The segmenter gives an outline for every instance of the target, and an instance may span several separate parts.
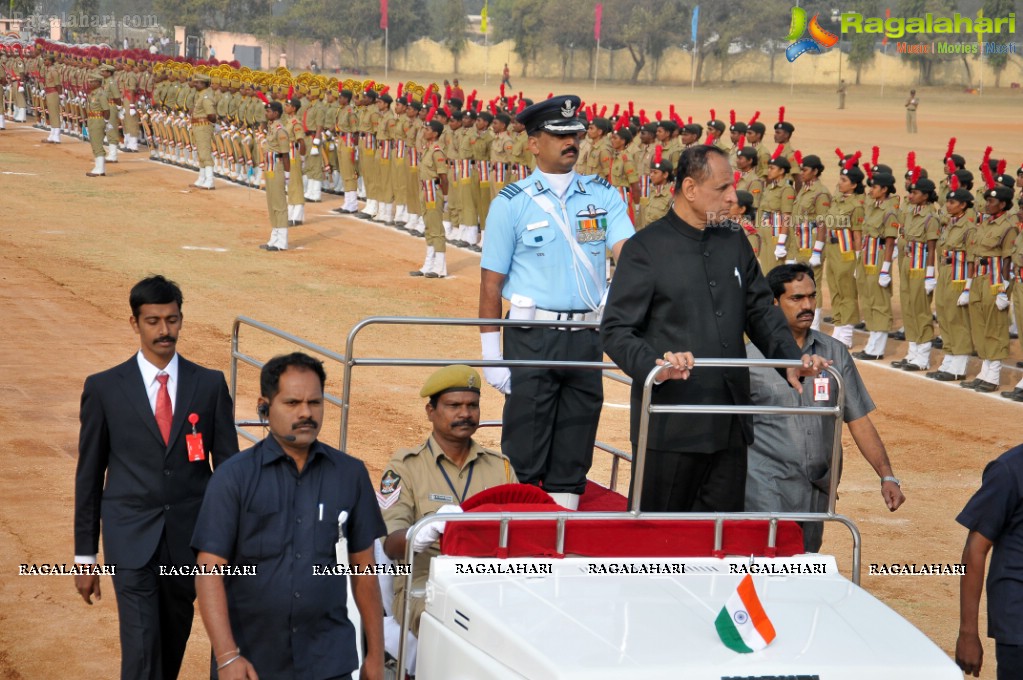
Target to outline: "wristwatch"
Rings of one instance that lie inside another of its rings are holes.
[[[893,476],[885,476],[880,479],[882,486],[886,482],[892,482],[897,486],[901,487],[901,483],[899,479]]]

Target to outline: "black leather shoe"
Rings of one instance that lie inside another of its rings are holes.
[[[978,380],[977,385],[974,387],[975,391],[985,393],[990,393],[994,392],[998,389],[998,385],[996,384],[981,380]]]
[[[902,359],[895,360],[890,362],[890,366],[897,368],[901,368],[905,367],[903,366],[908,363],[906,359],[902,357]]]
[[[271,252],[277,252],[285,250],[273,245],[265,244],[261,244],[258,248]]]
[[[409,276],[414,277],[424,277],[425,273],[419,270],[414,270],[409,272]]]
[[[978,378],[972,379],[974,380],[964,381],[960,382],[960,387],[968,389],[973,389],[982,381]]]
[[[470,250],[477,253],[482,253],[482,248],[478,245],[474,244],[469,246]]]
[[[371,216],[367,213],[360,211],[353,213],[355,217],[357,217],[363,219],[369,219]]]
[[[869,354],[864,351],[852,352],[852,356],[857,359],[864,360],[879,360],[883,359],[883,355],[875,355]]]
[[[1016,367],[1019,368],[1023,368],[1023,361],[1020,361],[1016,362]]]
[[[943,339],[939,336],[932,339],[932,347],[935,349],[943,349]]]
[[[1017,387],[1010,391],[1005,391],[1001,392],[1001,396],[1010,400],[1023,401],[1023,388]]]
[[[926,370],[926,367],[922,367],[907,361],[900,367],[903,370],[909,372],[917,372]]]
[[[889,338],[894,339],[900,341],[906,340],[904,331],[895,331],[890,333],[889,334]]]
[[[864,320],[854,325],[854,329],[859,330],[863,330],[866,328],[866,324]]]
[[[961,381],[965,379],[965,375],[958,375],[939,370],[928,376],[936,380],[944,382]]]

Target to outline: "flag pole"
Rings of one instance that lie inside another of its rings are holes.
[[[486,86],[488,82],[489,66],[489,48],[488,35],[486,31],[484,31],[485,51],[485,59],[484,82],[484,86]]]
[[[594,80],[593,87],[595,91],[597,88],[597,84],[599,68],[599,63],[600,41],[598,37],[596,44],[596,49],[594,65]]]

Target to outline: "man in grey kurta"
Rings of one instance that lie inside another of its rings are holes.
[[[749,447],[745,511],[827,512],[835,420],[829,417],[811,416],[759,416],[754,417],[755,442]],[[881,494],[888,508],[894,512],[904,501],[899,480],[895,478],[884,445],[868,415],[875,407],[845,346],[832,338],[810,328],[814,315],[816,292],[812,269],[804,264],[780,265],[767,274],[768,283],[803,354],[818,355],[830,360],[842,377],[845,391],[845,407],[843,418],[862,454],[881,478]],[[815,401],[816,390],[809,386],[798,394],[775,369],[755,368],[750,370],[752,401],[758,405],[787,406],[834,406],[837,395],[836,381],[830,375],[826,401]],[[823,524],[819,522],[802,523],[805,549],[809,552],[817,552],[822,544]],[[747,356],[752,359],[764,358],[754,345],[746,344]]]

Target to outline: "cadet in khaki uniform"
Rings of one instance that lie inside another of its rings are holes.
[[[594,117],[587,128],[586,136],[591,142],[586,152],[580,147],[579,158],[575,167],[577,173],[583,175],[597,175],[607,179],[611,173],[612,152],[608,135],[612,129],[611,121],[602,117]]]
[[[475,164],[475,177],[474,184],[477,192],[476,203],[480,232],[479,242],[469,247],[475,252],[481,252],[483,237],[486,227],[486,220],[492,198],[491,187],[493,180],[490,163],[491,149],[495,139],[495,133],[490,129],[494,118],[491,113],[484,111],[478,114],[475,126],[475,131],[478,137],[472,149],[473,157]]]
[[[879,360],[884,357],[887,341],[893,318],[891,299],[892,295],[891,278],[892,259],[899,230],[899,200],[895,192],[895,177],[889,173],[873,172],[868,182],[870,199],[865,202],[861,257],[857,266],[856,280],[860,307],[869,335],[867,343],[863,350],[852,354],[854,358],[865,360]]]
[[[970,261],[968,289],[971,333],[975,350],[982,361],[982,368],[976,379],[959,384],[983,392],[994,392],[1000,383],[1001,362],[1009,355],[1009,299],[1004,289],[1018,229],[1009,211],[1012,205],[1013,189],[993,181],[988,171],[985,175],[987,187],[984,218],[973,231],[967,249]]]
[[[392,161],[393,143],[391,137],[391,123],[394,118],[394,114],[390,107],[394,100],[388,93],[382,93],[377,97],[375,116],[371,113],[371,120],[375,120],[375,130],[377,146],[376,161],[376,180],[378,208],[372,221],[382,223],[390,226],[394,226],[395,200],[392,172]]]
[[[391,181],[393,189],[395,205],[393,215],[394,226],[405,231],[409,221],[407,189],[407,143],[406,130],[409,123],[406,113],[408,101],[404,95],[394,99],[394,111],[388,123],[388,134],[391,141]]]
[[[59,91],[61,83],[59,70],[56,64],[56,58],[52,55],[48,55],[45,60],[44,88],[47,117],[50,128],[49,134],[44,143],[60,143],[61,124]]]
[[[343,214],[354,214],[359,211],[357,199],[358,193],[358,174],[356,162],[356,151],[358,147],[359,116],[351,102],[353,94],[350,89],[342,89],[339,93],[339,108],[336,119],[338,160],[342,186],[344,193],[344,203],[339,208],[335,208],[332,212]]]
[[[424,135],[425,149],[419,161],[420,202],[425,224],[426,254],[423,265],[420,269],[410,272],[410,276],[424,276],[428,278],[442,278],[446,276],[446,241],[442,219],[442,214],[449,192],[447,158],[438,139],[446,127],[438,120],[428,120]]]
[[[854,326],[860,319],[858,308],[855,274],[857,266],[857,257],[861,246],[864,212],[862,196],[864,192],[864,174],[853,157],[842,169],[838,181],[838,193],[832,200],[829,212],[825,219],[825,226],[828,234],[825,261],[825,270],[834,320],[833,337],[848,347],[852,347]]]
[[[265,110],[267,121],[266,153],[260,164],[265,165],[264,174],[266,181],[266,198],[272,230],[269,242],[259,247],[272,252],[288,250],[288,217],[287,186],[290,179],[291,161],[291,137],[280,119],[283,113],[283,108],[280,102],[273,101],[266,105]]]
[[[116,70],[114,66],[107,64],[102,64],[98,70],[104,75],[104,92],[108,100],[108,120],[109,126],[106,130],[107,146],[106,163],[118,163],[117,158],[120,141],[120,121],[119,114],[122,102],[120,91],[113,77]]]
[[[754,212],[759,209],[764,183],[756,171],[757,151],[751,147],[745,147],[736,154],[736,166],[740,176],[736,185],[736,190],[746,191],[754,196]]]
[[[461,125],[454,136],[454,156],[448,159],[454,161],[457,200],[459,204],[458,222],[452,221],[454,236],[453,242],[464,247],[478,247],[479,233],[479,220],[477,200],[478,196],[478,177],[476,173],[474,148],[479,139],[479,132],[475,129],[473,115],[468,111],[453,114],[461,119]]]
[[[712,118],[707,123],[708,132],[707,143],[719,148],[731,157],[732,145],[726,137],[725,134],[727,127],[725,122],[714,117],[715,113],[712,109],[711,114]]]
[[[407,108],[403,129],[405,137],[406,159],[405,167],[406,171],[406,192],[408,221],[405,228],[413,235],[425,237],[425,223],[423,217],[424,208],[421,202],[419,172],[419,166],[421,154],[420,145],[424,127],[419,117],[423,109],[422,103],[412,99]]]
[[[448,186],[447,203],[442,222],[446,239],[453,245],[464,247],[469,244],[461,238],[461,189],[458,172],[458,144],[461,138],[461,129],[462,125],[460,111],[453,111],[449,117],[448,112],[437,110],[434,119],[447,124],[438,141],[442,147],[447,164]]]
[[[928,370],[934,332],[931,308],[932,295],[937,285],[935,266],[935,251],[940,225],[935,204],[937,197],[935,184],[930,179],[919,178],[909,183],[909,195],[902,216],[902,236],[899,243],[902,254],[899,265],[900,271],[900,299],[906,339],[910,346],[905,358],[892,362],[893,366],[909,371]]]
[[[492,125],[494,136],[491,146],[490,162],[491,166],[491,182],[490,186],[491,200],[511,181],[512,166],[514,162],[514,144],[515,140],[512,132],[508,129],[511,122],[510,116],[505,113],[498,113],[494,118]]]
[[[964,305],[958,305],[965,289],[968,276],[968,243],[976,224],[969,214],[973,204],[973,196],[969,191],[958,186],[954,174],[945,197],[947,209],[940,214],[941,227],[937,244],[936,256],[938,279],[934,300],[943,339],[944,359],[938,370],[927,375],[931,378],[941,381],[963,380],[968,361],[973,350],[968,307],[969,295],[965,296]]]
[[[305,203],[303,175],[301,168],[301,159],[306,155],[306,139],[303,126],[297,115],[301,105],[300,99],[295,98],[284,101],[283,107],[285,114],[282,122],[289,135],[292,149],[290,178],[288,182],[288,226],[298,226],[304,223],[304,213]]]
[[[94,168],[85,175],[90,177],[105,176],[105,161],[103,141],[109,106],[106,94],[103,88],[103,74],[97,71],[90,73],[87,79],[89,91],[86,103],[86,110],[89,139],[94,159]]]
[[[745,122],[740,121],[736,121],[736,115],[734,110],[730,110],[730,116],[729,135],[731,146],[729,153],[729,159],[733,169],[737,168],[736,162],[738,153],[740,149],[740,140],[745,140],[745,136],[748,128]]]
[[[364,187],[366,198],[366,203],[361,213],[356,213],[357,217],[372,220],[376,218],[380,209],[378,197],[378,174],[376,130],[379,119],[376,102],[379,94],[370,87],[365,91],[358,110],[359,122],[360,143],[358,161],[358,172]]]
[[[661,156],[661,148],[657,147],[650,168],[650,185],[649,200],[642,212],[643,223],[636,228],[640,229],[665,216],[671,208],[673,196],[674,173],[669,161]]]
[[[788,241],[790,261],[805,261],[813,268],[815,281],[823,281],[823,269],[825,228],[825,217],[830,212],[831,200],[830,192],[819,179],[824,170],[824,166],[820,158],[815,155],[801,156],[797,151],[796,156],[800,169],[801,188],[797,191],[793,207],[791,225],[791,236]],[[818,294],[814,320],[810,327],[815,330],[819,330],[822,316],[823,295]]]
[[[640,177],[633,158],[626,149],[628,145],[632,140],[632,132],[626,127],[622,127],[611,135],[612,160],[610,171],[610,182],[626,204],[629,216],[634,225],[639,221],[636,212],[638,206],[640,190]]]
[[[192,78],[197,92],[191,112],[192,135],[197,153],[199,169],[199,175],[196,181],[192,186],[206,190],[214,190],[212,146],[213,125],[216,121],[216,108],[212,92],[209,87],[210,76],[196,72]]]
[[[119,88],[121,93],[123,105],[123,116],[125,151],[132,153],[138,153],[138,145],[141,129],[139,117],[139,111],[137,107],[140,78],[136,70],[136,62],[128,56],[125,60],[125,67],[122,73]]]
[[[324,118],[325,108],[322,97],[322,89],[318,83],[310,86],[308,95],[309,101],[308,106],[303,107],[300,119],[307,139],[306,152],[303,161],[303,174],[307,180],[304,194],[305,202],[321,202],[322,194],[324,176],[324,164],[330,162],[326,160],[327,149],[325,144],[324,129],[326,127]]]
[[[780,146],[769,162],[768,171],[759,200],[759,212],[750,215],[750,219],[754,219],[760,235],[760,247],[758,258],[764,275],[787,259],[787,241],[790,231],[791,215],[796,193],[786,176],[791,169],[790,161],[782,154]]]
[[[499,452],[484,448],[471,438],[479,426],[481,378],[477,371],[467,366],[456,365],[443,368],[433,374],[423,386],[420,395],[429,398],[425,412],[433,427],[432,434],[417,448],[399,450],[391,459],[382,477],[378,497],[388,533],[384,543],[384,552],[395,562],[403,563],[407,549],[406,534],[408,528],[424,517],[436,513],[461,512],[460,504],[472,496],[489,488],[518,482],[509,461]],[[412,586],[418,589],[425,586],[432,557],[439,554],[438,540],[444,529],[441,523],[433,523],[415,537],[413,550],[425,554],[427,559],[416,558]],[[399,623],[404,619],[404,579],[395,579],[393,610]],[[425,609],[425,599],[412,600],[410,630],[418,637],[420,617]]]
[[[1016,216],[1018,231],[1012,248],[1009,289],[1016,325],[1021,337],[1023,337],[1023,206]],[[1012,390],[1000,393],[1002,397],[1023,402],[1023,379],[1021,379]],[[1017,178],[1023,178],[1023,166],[1017,173]]]
[[[756,173],[762,177],[766,177],[767,171],[767,165],[771,157],[771,152],[766,146],[763,141],[763,137],[766,131],[765,124],[756,120],[759,113],[758,111],[748,124],[746,135],[747,142],[745,147],[751,147],[757,150],[758,160],[756,166]]]
[[[525,128],[523,124],[516,119],[512,121],[511,128],[514,136],[512,150],[512,155],[514,166],[511,179],[509,183],[521,180],[530,174],[535,166],[535,160],[532,153],[528,147],[528,136],[525,132]]]

